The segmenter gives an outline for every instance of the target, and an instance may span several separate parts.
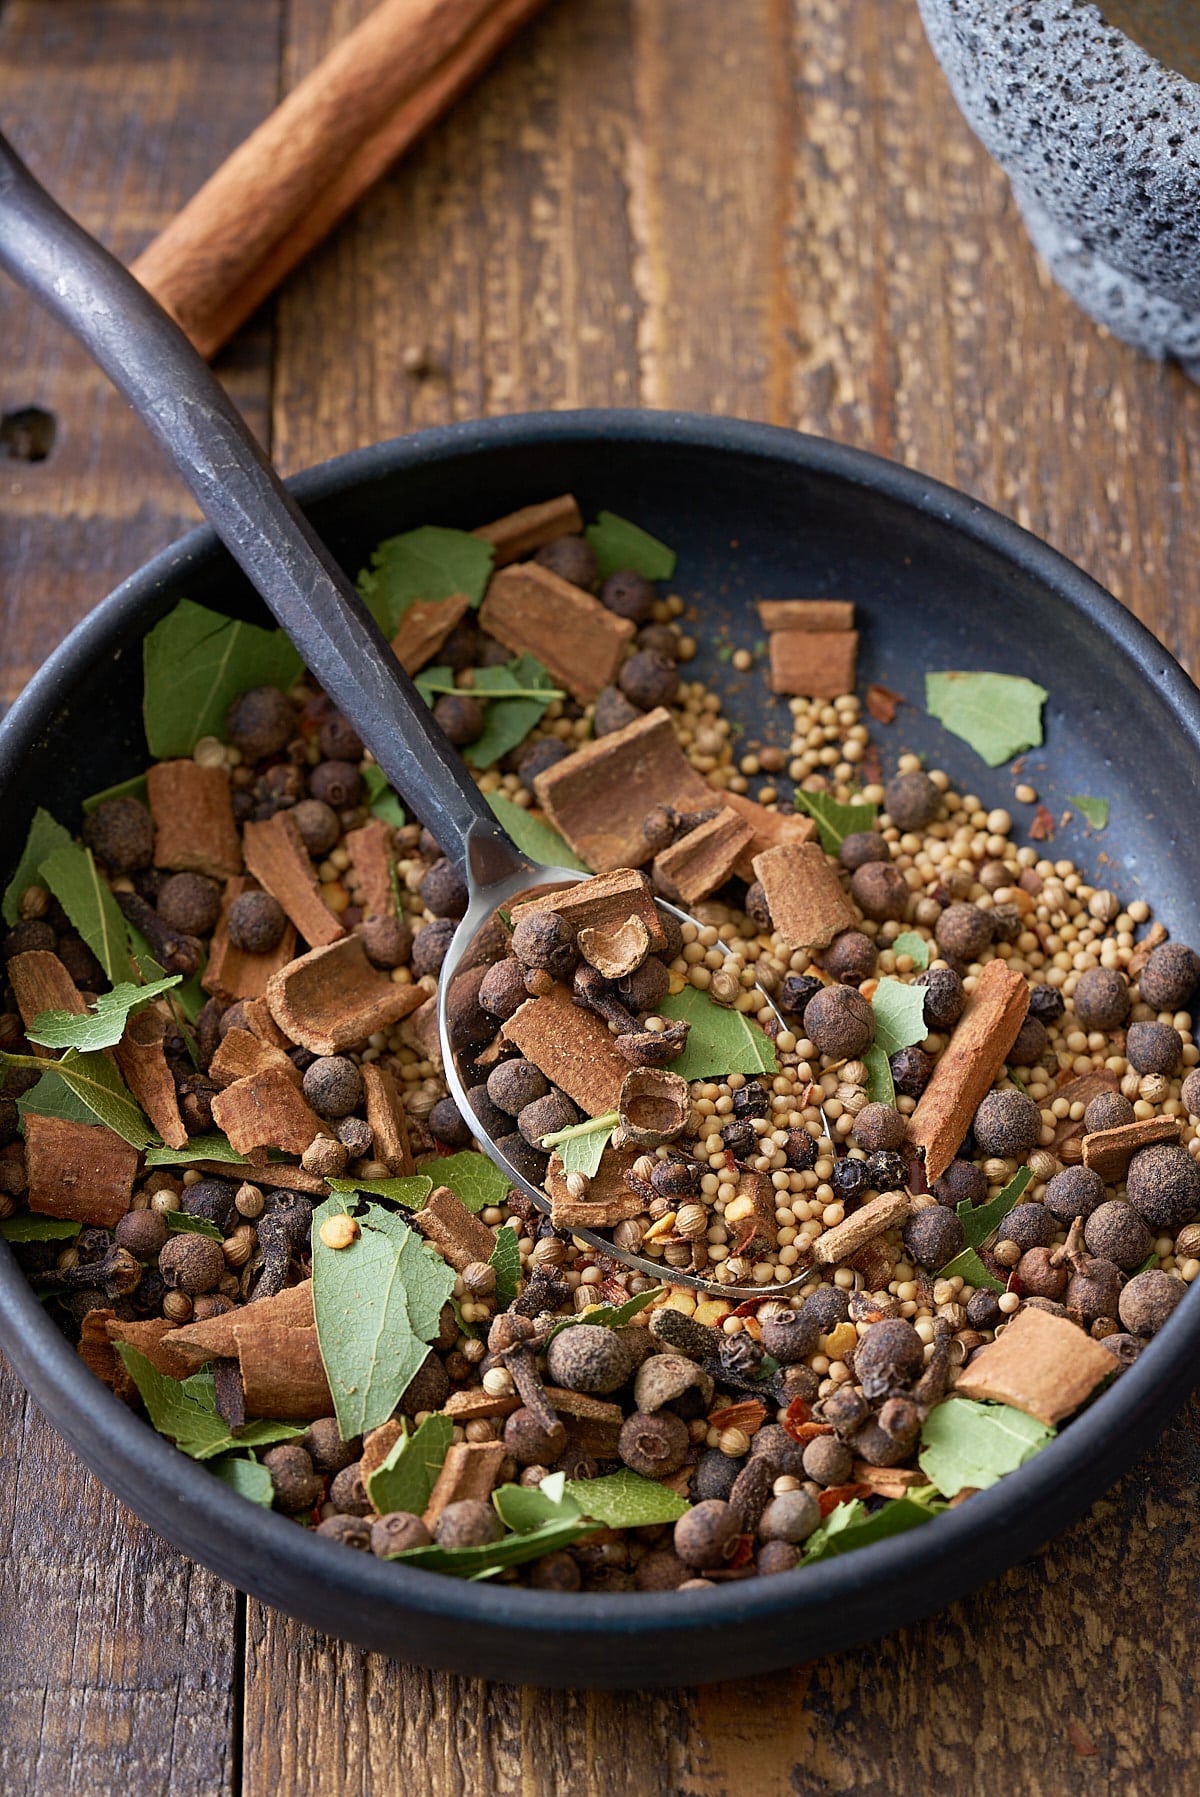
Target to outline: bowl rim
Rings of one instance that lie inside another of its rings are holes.
[[[477,1584],[349,1552],[242,1497],[214,1477],[196,1480],[195,1464],[94,1378],[36,1300],[6,1243],[0,1245],[0,1343],[27,1389],[84,1460],[131,1507],[174,1542],[200,1525],[208,1535],[203,1559],[230,1582],[256,1589],[300,1580],[350,1604],[492,1629],[546,1630],[558,1637],[714,1634],[735,1624],[779,1621],[832,1610],[866,1615],[895,1599],[894,1623],[836,1630],[840,1641],[876,1635],[912,1619],[917,1610],[902,1588],[924,1578],[932,1591],[924,1610],[940,1608],[990,1576],[989,1560],[1009,1525],[1034,1509],[1050,1521],[1046,1540],[1093,1500],[1071,1496],[1074,1479],[1101,1465],[1109,1478],[1125,1464],[1122,1443],[1128,1427],[1152,1414],[1160,1427],[1200,1375],[1200,1303],[1181,1304],[1166,1326],[1095,1406],[1021,1468],[924,1527],[804,1568],[804,1578],[755,1578],[688,1593],[554,1594],[486,1582]],[[865,487],[964,536],[1052,590],[1158,689],[1200,759],[1200,693],[1150,631],[1075,564],[1015,523],[962,492],[870,452],[776,426],[693,413],[592,409],[518,414],[433,428],[331,457],[288,480],[302,505],[338,498],[361,484],[412,466],[527,445],[541,447],[592,440],[691,447],[777,462]],[[77,625],[41,667],[0,724],[0,792],[16,762],[28,754],[82,667],[111,652],[147,604],[221,549],[211,529],[202,524],[126,578]]]

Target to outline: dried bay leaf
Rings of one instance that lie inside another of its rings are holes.
[[[507,1176],[482,1152],[467,1150],[444,1157],[423,1161],[419,1171],[433,1181],[434,1186],[448,1186],[469,1211],[475,1214],[487,1207],[502,1204],[511,1188]]]
[[[158,1140],[108,1056],[102,1052],[83,1052],[71,1048],[59,1061],[44,1061],[32,1056],[4,1055],[3,1062],[43,1074],[37,1085],[17,1102],[22,1117],[28,1112],[86,1123],[97,1122],[112,1130],[137,1149],[147,1149]],[[47,1081],[60,1082],[70,1095],[70,1104],[57,1099]]]
[[[947,671],[926,673],[926,710],[967,743],[992,767],[1005,763],[1024,750],[1043,744],[1041,709],[1049,694],[1043,687],[1024,677],[997,673]]]
[[[777,1071],[776,1052],[769,1038],[741,1012],[717,1005],[707,994],[690,985],[677,994],[665,997],[658,1007],[659,1015],[688,1022],[691,1027],[683,1054],[669,1064],[669,1070],[689,1081],[721,1077],[733,1071],[749,1075]]]
[[[81,1225],[78,1221],[23,1213],[0,1219],[0,1238],[12,1244],[53,1240],[64,1240],[72,1238],[79,1233]]]
[[[210,1372],[198,1373],[181,1382],[158,1372],[148,1359],[128,1343],[116,1343],[116,1349],[135,1384],[156,1430],[172,1439],[181,1451],[202,1462],[219,1455],[293,1439],[306,1432],[307,1425],[272,1421],[248,1421],[234,1438],[225,1420],[217,1413],[214,1382]]]
[[[479,738],[464,748],[463,754],[469,765],[482,769],[490,767],[519,745],[540,721],[550,703],[564,696],[542,664],[527,652],[502,667],[475,669],[472,691],[477,698],[486,701],[484,729]],[[510,689],[518,689],[530,695],[522,697],[500,696]]]
[[[676,552],[640,527],[612,512],[601,510],[595,523],[588,527],[585,534],[596,555],[598,576],[602,581],[614,572],[632,570],[649,580],[666,580],[672,577],[676,564]]]
[[[345,1178],[328,1176],[326,1181],[331,1191],[341,1194],[360,1193],[387,1199],[413,1209],[419,1209],[433,1188],[433,1180],[423,1173],[419,1175],[380,1179]]]
[[[878,981],[871,1002],[875,1018],[875,1045],[889,1058],[903,1049],[923,1041],[929,1032],[924,1016],[925,989],[885,976]]]
[[[905,931],[900,934],[891,945],[894,954],[898,956],[905,955],[912,959],[915,971],[922,972],[929,968],[930,952],[928,941],[914,931]]]
[[[240,1495],[265,1508],[271,1508],[274,1498],[274,1486],[269,1470],[253,1458],[232,1454],[210,1462],[208,1469]]]
[[[855,1550],[927,1523],[947,1507],[938,1498],[935,1487],[929,1486],[926,1495],[916,1494],[888,1501],[875,1513],[868,1513],[860,1498],[838,1505],[805,1544],[802,1559],[803,1565]]]
[[[870,1101],[895,1106],[896,1095],[888,1057],[876,1043],[860,1057],[868,1070],[867,1095]]]
[[[797,788],[793,795],[796,809],[809,815],[816,823],[821,846],[827,854],[836,856],[846,836],[874,830],[877,818],[877,806],[865,801],[844,804],[821,792],[807,792]]]
[[[487,793],[486,797],[493,812],[519,850],[533,861],[550,867],[561,867],[586,873],[592,871],[574,853],[561,835],[549,825],[499,793]]]
[[[687,1500],[666,1486],[626,1468],[605,1476],[589,1480],[568,1480],[565,1489],[586,1517],[612,1528],[633,1528],[676,1521],[692,1507]]]
[[[19,902],[22,892],[32,885],[40,883],[40,865],[60,848],[72,846],[71,834],[46,811],[39,807],[34,814],[20,860],[3,894],[2,909],[4,921],[13,926],[20,920]]]
[[[931,1482],[949,1499],[965,1488],[985,1489],[1027,1461],[1056,1436],[1056,1431],[1010,1405],[953,1397],[936,1405],[922,1426],[919,1465]]]
[[[129,1016],[162,993],[180,984],[181,976],[176,974],[143,986],[122,982],[111,991],[95,996],[93,1009],[82,1014],[52,1011],[39,1014],[26,1031],[28,1038],[42,1046],[57,1048],[74,1047],[83,1050],[99,1050],[119,1044]]]
[[[592,1531],[592,1526],[576,1518],[548,1522],[527,1532],[511,1533],[498,1542],[471,1548],[449,1549],[434,1545],[407,1550],[387,1557],[405,1564],[468,1579],[486,1579],[506,1567],[522,1564],[567,1547]]]
[[[406,610],[417,601],[437,601],[465,593],[474,608],[482,601],[494,559],[494,546],[470,533],[436,526],[423,526],[382,541],[373,552],[370,567],[358,574],[358,591],[388,637],[394,635]]]
[[[608,1112],[599,1117],[551,1134],[542,1139],[542,1146],[548,1150],[557,1149],[564,1174],[578,1172],[591,1179],[597,1173],[603,1154],[620,1119],[618,1112]]]
[[[112,799],[128,797],[148,806],[148,779],[146,773],[140,773],[97,792],[82,801],[81,809],[86,817],[100,805]]]
[[[956,1205],[956,1214],[964,1224],[965,1242],[963,1249],[938,1272],[941,1278],[963,1277],[965,1283],[1000,1293],[1006,1289],[1004,1282],[996,1279],[980,1259],[976,1251],[998,1227],[1005,1216],[1017,1203],[1032,1177],[1032,1170],[1026,1165],[1020,1169],[995,1198],[978,1206],[972,1206],[968,1199]]]
[[[601,1305],[585,1314],[563,1318],[550,1329],[546,1339],[547,1343],[564,1328],[582,1325],[591,1325],[614,1328],[622,1327],[649,1305],[662,1297],[666,1288],[659,1286],[633,1296],[617,1306]]]
[[[1098,831],[1106,828],[1109,816],[1109,802],[1106,798],[1081,795],[1069,795],[1068,802],[1077,808],[1082,814],[1090,827]]]
[[[518,1236],[513,1228],[507,1225],[498,1230],[495,1246],[488,1262],[496,1270],[496,1283],[495,1296],[497,1312],[506,1310],[516,1297],[522,1270]]]
[[[162,759],[190,756],[198,740],[208,734],[225,740],[225,715],[232,700],[251,688],[268,685],[287,691],[302,668],[301,658],[281,630],[265,629],[228,617],[184,599],[145,637],[143,647],[144,684],[143,713],[147,742],[153,756]]]
[[[100,874],[90,850],[69,841],[54,849],[40,865],[39,877],[63,907],[70,921],[99,961],[111,983],[116,985],[126,979],[131,970],[129,936],[126,922],[107,883]]]
[[[223,1240],[223,1232],[209,1219],[182,1211],[165,1213],[168,1231],[178,1233],[193,1233],[200,1234],[219,1241]]]
[[[382,1515],[394,1511],[403,1511],[420,1516],[425,1509],[455,1432],[452,1420],[437,1413],[429,1416],[410,1434],[407,1419],[402,1419],[403,1433],[386,1458],[367,1479],[368,1494],[377,1512]]]

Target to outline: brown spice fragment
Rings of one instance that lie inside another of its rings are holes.
[[[632,621],[617,616],[588,593],[534,562],[524,562],[500,570],[490,581],[479,615],[480,625],[516,654],[530,652],[547,670],[556,684],[565,688],[582,704],[592,699],[616,677],[627,644],[636,632]]]
[[[417,1052],[421,1059],[431,1061],[437,1069],[442,1065],[440,1034],[438,1020],[438,998],[435,992],[418,1005],[401,1023],[399,1033],[403,1043]]]
[[[391,642],[393,652],[407,673],[413,675],[431,661],[470,608],[470,598],[464,594],[456,594],[437,601],[416,601],[407,609]]]
[[[439,1186],[430,1193],[423,1208],[411,1216],[412,1226],[434,1245],[450,1265],[460,1273],[473,1262],[488,1262],[495,1245],[491,1230],[470,1212],[454,1192],[449,1187]]]
[[[111,1229],[129,1209],[139,1161],[138,1151],[110,1129],[29,1113],[24,1118],[29,1209],[36,1213]]]
[[[240,1370],[247,1416],[267,1419],[305,1421],[332,1414],[333,1403],[320,1355],[313,1315],[311,1279],[296,1286],[204,1322],[190,1324],[175,1332],[171,1347],[191,1360],[193,1367],[215,1358],[236,1358]]]
[[[520,1396],[515,1393],[507,1395],[493,1396],[481,1388],[460,1390],[452,1393],[442,1407],[442,1414],[457,1423],[465,1423],[472,1420],[506,1417],[523,1404]]]
[[[625,1176],[643,1151],[637,1148],[615,1149],[610,1147],[604,1154],[597,1172],[590,1178],[587,1195],[578,1201],[568,1194],[560,1155],[556,1152],[551,1158],[543,1186],[552,1199],[552,1220],[557,1228],[610,1227],[621,1221],[641,1214],[645,1209],[645,1200],[633,1193],[625,1183]]]
[[[470,1499],[486,1501],[494,1488],[506,1450],[501,1440],[492,1442],[453,1444],[449,1449],[430,1496],[423,1518],[426,1528],[432,1531],[442,1512],[449,1504]]]
[[[384,1163],[393,1177],[410,1176],[416,1171],[409,1139],[406,1115],[400,1100],[396,1084],[390,1073],[372,1063],[363,1063],[360,1068],[366,1099],[366,1120],[373,1133],[372,1158]]]
[[[852,630],[854,625],[854,602],[829,599],[810,600],[760,600],[757,609],[764,629],[768,631],[847,632]]]
[[[329,1197],[329,1188],[324,1179],[296,1165],[282,1161],[268,1164],[263,1161],[218,1161],[198,1160],[189,1164],[201,1171],[224,1179],[246,1179],[265,1190],[294,1191],[321,1198]]]
[[[688,763],[680,747],[669,711],[659,707],[620,729],[591,742],[535,778],[534,785],[539,805],[581,859],[598,872],[640,866],[650,855],[642,830],[643,819],[659,804],[685,813],[711,807],[714,791]]]
[[[531,552],[564,535],[577,535],[583,532],[583,519],[574,495],[565,494],[553,499],[524,507],[477,528],[471,533],[491,543],[495,551],[496,568],[527,558]]]
[[[803,843],[816,838],[816,824],[811,818],[799,814],[773,811],[741,794],[727,792],[720,795],[723,806],[736,812],[753,829],[753,839],[740,854],[733,868],[735,874],[749,883],[754,880],[753,860],[756,855],[781,845]]]
[[[872,684],[867,687],[864,699],[865,707],[872,718],[885,725],[893,722],[899,705],[904,702],[903,696],[880,684]]]
[[[130,1091],[168,1146],[177,1150],[187,1146],[187,1132],[181,1118],[174,1077],[165,1057],[164,1044],[166,1021],[164,1014],[154,1005],[128,1018],[123,1038],[114,1051],[117,1066]]]
[[[650,935],[645,923],[638,917],[628,917],[624,922],[610,928],[582,928],[578,934],[578,946],[583,958],[606,979],[617,980],[632,973],[643,964],[650,951]]]
[[[842,1223],[827,1230],[813,1243],[812,1256],[820,1265],[844,1265],[870,1241],[901,1223],[908,1217],[911,1208],[908,1196],[902,1192],[884,1193],[869,1201]]]
[[[574,886],[547,893],[515,906],[512,912],[514,925],[531,913],[553,911],[578,932],[586,928],[604,930],[617,927],[636,916],[646,927],[652,948],[657,951],[665,946],[666,938],[646,876],[634,867],[625,867],[583,880]]]
[[[270,1069],[280,1072],[299,1088],[303,1077],[283,1050],[262,1041],[248,1030],[234,1028],[228,1030],[213,1056],[209,1069],[210,1076],[219,1087],[226,1088],[239,1080],[252,1077]]]
[[[315,948],[335,943],[346,935],[343,926],[321,897],[318,879],[291,811],[281,810],[265,821],[247,823],[242,833],[246,867],[264,889],[277,900],[302,939]]]
[[[1137,979],[1154,950],[1168,939],[1168,932],[1161,922],[1155,922],[1145,936],[1135,947],[1128,962],[1127,971],[1131,979]]]
[[[1125,1176],[1132,1156],[1142,1148],[1161,1143],[1177,1143],[1182,1135],[1180,1118],[1161,1116],[1084,1135],[1082,1143],[1082,1159],[1085,1166],[1097,1172],[1107,1185],[1114,1185]]]
[[[1085,1106],[1101,1092],[1118,1090],[1120,1082],[1117,1075],[1105,1069],[1066,1080],[1053,1091],[1053,1098],[1064,1098],[1073,1109],[1077,1105]],[[1056,1128],[1051,1148],[1056,1152],[1066,1145],[1073,1147],[1075,1164],[1082,1158],[1078,1140],[1083,1132],[1082,1114],[1077,1120],[1065,1119]]]
[[[394,910],[391,873],[393,858],[393,831],[382,819],[372,818],[363,826],[345,834],[344,844],[358,881],[358,897],[364,916],[390,916]]]
[[[932,1077],[909,1122],[909,1142],[925,1150],[925,1175],[930,1182],[940,1177],[952,1160],[971,1123],[976,1110],[1003,1067],[1026,1015],[1030,989],[1024,976],[998,957],[982,969],[967,1008],[936,1064]]]
[[[292,1045],[275,1022],[264,998],[244,1000],[243,1013],[246,1027],[260,1042],[286,1051]]]
[[[212,1120],[227,1137],[236,1153],[245,1155],[258,1148],[275,1148],[285,1153],[302,1154],[318,1134],[325,1133],[325,1127],[306,1102],[293,1078],[277,1068],[268,1068],[249,1077],[241,1078],[212,1097]]]
[[[1047,841],[1053,838],[1055,831],[1055,821],[1048,808],[1043,805],[1038,805],[1033,822],[1029,831],[1030,839],[1036,841]]]
[[[574,1420],[605,1424],[615,1423],[619,1429],[624,1420],[624,1412],[619,1404],[585,1394],[546,1385],[545,1394],[555,1411]]]
[[[716,816],[683,836],[659,853],[653,864],[655,878],[660,887],[686,908],[712,893],[731,876],[740,858],[754,844],[754,827],[730,806],[725,806]]]
[[[858,633],[853,630],[823,632],[789,629],[772,632],[769,639],[771,689],[774,693],[828,699],[855,692]]]
[[[848,1264],[856,1271],[862,1274],[865,1290],[873,1292],[886,1289],[892,1277],[893,1257],[882,1240],[878,1238],[867,1243],[862,1250]]]
[[[919,1470],[900,1467],[881,1467],[859,1460],[853,1463],[850,1477],[852,1482],[869,1487],[875,1495],[891,1498],[902,1498],[913,1488],[927,1486],[930,1482],[925,1474]]]
[[[221,914],[212,940],[208,962],[201,979],[202,989],[230,1003],[240,999],[253,1000],[262,998],[271,977],[294,958],[296,944],[296,930],[289,920],[277,949],[266,954],[250,954],[234,946],[228,935],[227,922],[229,910],[235,899],[251,888],[251,882],[242,875],[228,880],[223,894]]]
[[[148,801],[155,825],[154,866],[173,871],[192,871],[220,880],[237,875],[242,869],[242,849],[233,815],[231,790],[227,772],[221,767],[203,767],[189,758],[155,764],[147,771]]]
[[[955,1390],[968,1398],[1009,1404],[1051,1427],[1077,1410],[1114,1371],[1113,1357],[1096,1341],[1070,1321],[1035,1308],[1022,1308],[994,1342],[984,1347],[958,1375]]]
[[[266,999],[275,1021],[290,1040],[321,1056],[337,1054],[364,1041],[374,1031],[387,1029],[422,1004],[426,996],[421,986],[397,984],[370,964],[361,936],[348,936],[328,946],[314,948],[273,975],[267,984]]]
[[[381,1467],[395,1445],[405,1433],[403,1425],[397,1419],[390,1419],[368,1433],[363,1437],[363,1450],[359,1464],[361,1477],[365,1485],[372,1474]]]
[[[558,1086],[592,1118],[617,1109],[622,1084],[630,1065],[619,1053],[607,1025],[593,1012],[575,1005],[569,990],[557,982],[547,996],[528,999],[502,1026],[503,1035],[554,1084]]]
[[[739,1176],[732,1204],[740,1209],[739,1201],[748,1199],[752,1208],[747,1215],[734,1223],[735,1237],[733,1252],[739,1254],[751,1253],[758,1254],[777,1245],[778,1233],[775,1215],[776,1197],[768,1175],[751,1169],[744,1169]]]
[[[856,927],[855,913],[834,866],[818,843],[812,841],[797,845],[784,845],[754,857],[753,871],[763,887],[774,928],[789,949],[824,948],[842,931]]]
[[[194,1364],[174,1348],[172,1341],[176,1326],[166,1318],[119,1320],[112,1309],[101,1308],[87,1313],[81,1326],[78,1353],[91,1371],[124,1400],[136,1395],[136,1386],[115,1350],[117,1343],[124,1343],[140,1351],[163,1376],[182,1379],[194,1370]]]
[[[65,1011],[73,1015],[83,1015],[87,1010],[87,1004],[65,966],[54,952],[43,950],[32,950],[13,956],[7,963],[7,973],[23,1023],[28,1028],[40,1014],[53,1010]],[[57,1058],[57,1051],[32,1043],[33,1052],[41,1058]]]

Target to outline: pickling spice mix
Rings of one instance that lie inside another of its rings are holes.
[[[0,1230],[89,1369],[211,1475],[346,1547],[458,1575],[564,1592],[686,1589],[782,1573],[929,1522],[1035,1455],[1139,1355],[1200,1271],[1200,1074],[1190,1015],[1200,955],[1052,851],[1055,820],[1013,763],[1015,820],[969,793],[972,756],[998,767],[1041,743],[1042,687],[1020,676],[930,669],[923,701],[964,744],[955,777],[901,752],[904,699],[878,685],[856,696],[857,631],[848,601],[762,599],[763,650],[732,657],[790,717],[790,747],[737,746],[718,697],[696,681],[671,549],[613,513],[589,526],[566,495],[468,533],[427,527],[381,543],[359,589],[504,826],[532,859],[579,869],[580,883],[498,913],[455,969],[446,1008],[467,1108],[448,1096],[436,1022],[438,978],[467,901],[463,877],[399,799],[282,637],[181,601],[145,640],[146,773],[86,802],[79,833],[39,811],[4,897]],[[524,1196],[476,1145],[489,1136],[542,1198]],[[1071,800],[1094,833],[1108,827],[1103,796]]]

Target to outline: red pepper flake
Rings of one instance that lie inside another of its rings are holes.
[[[753,1536],[749,1534],[743,1534],[737,1538],[737,1544],[725,1568],[726,1572],[735,1572],[749,1563],[753,1556]]]
[[[766,1290],[760,1295],[756,1295],[747,1299],[729,1314],[740,1318],[756,1316],[758,1310],[763,1304],[774,1300],[774,1295],[770,1290]]]
[[[1052,839],[1055,831],[1055,823],[1052,813],[1043,805],[1039,805],[1036,811],[1034,821],[1030,828],[1029,834],[1032,840],[1045,841]]]
[[[873,684],[867,687],[865,695],[865,706],[872,718],[885,725],[894,721],[897,706],[905,701],[903,696],[880,684]]]
[[[808,1402],[797,1396],[790,1401],[783,1425],[791,1434],[792,1427],[806,1423],[811,1419],[812,1413],[811,1407]]]
[[[908,1189],[911,1195],[928,1195],[930,1190],[926,1177],[924,1155],[915,1155],[909,1159],[907,1164],[908,1178]]]
[[[744,1400],[710,1412],[707,1421],[721,1429],[732,1428],[737,1429],[748,1435],[754,1434],[762,1425],[767,1414],[765,1405],[760,1400]]]
[[[860,764],[863,783],[867,785],[883,785],[883,772],[880,757],[876,745],[870,744],[867,748]]]
[[[1067,1722],[1067,1732],[1073,1750],[1078,1757],[1094,1757],[1098,1756],[1098,1750],[1082,1727],[1073,1720]]]
[[[822,1492],[818,1500],[819,1509],[823,1519],[828,1517],[840,1504],[873,1495],[871,1486],[859,1483],[851,1483],[846,1485],[831,1487]]]

